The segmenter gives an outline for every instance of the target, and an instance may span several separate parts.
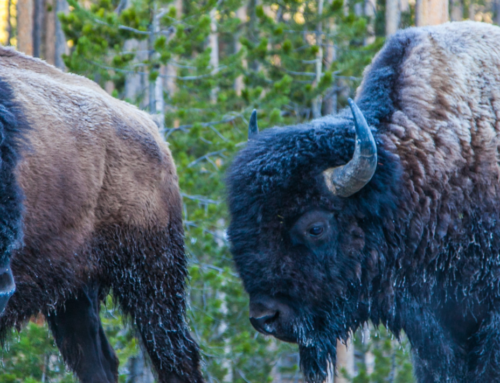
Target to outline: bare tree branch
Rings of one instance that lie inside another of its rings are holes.
[[[220,201],[210,199],[203,196],[194,195],[190,195],[183,193],[181,193],[181,195],[184,199],[185,198],[199,202],[203,204],[213,204],[217,205],[220,204]]]
[[[227,151],[224,149],[219,151],[208,153],[192,162],[187,166],[189,168],[204,160],[204,159],[208,159],[210,156],[214,156],[219,155],[225,158],[227,157],[222,154]]]

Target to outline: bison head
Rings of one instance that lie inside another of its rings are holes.
[[[255,112],[251,117],[248,146],[239,153],[232,166],[228,177],[231,220],[229,231],[232,252],[239,273],[250,296],[250,319],[253,326],[259,331],[285,341],[298,343],[301,357],[301,367],[309,382],[322,382],[325,378],[329,367],[335,364],[337,339],[346,339],[349,332],[367,320],[372,302],[370,292],[376,282],[383,255],[382,234],[377,223],[385,214],[378,214],[387,207],[387,172],[376,170],[378,161],[390,162],[385,152],[378,147],[367,122],[354,102],[350,101],[353,117],[347,110],[335,117],[330,116],[304,125],[282,128],[272,128],[258,134]]]

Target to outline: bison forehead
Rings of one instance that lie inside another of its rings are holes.
[[[267,199],[282,193],[293,194],[294,190],[303,188],[309,184],[324,170],[329,167],[341,165],[350,160],[354,146],[354,132],[352,120],[346,117],[335,117],[329,116],[311,123],[297,126],[270,129],[266,130],[248,142],[247,147],[238,154],[229,171],[228,182],[230,194],[230,203],[243,200],[250,203],[263,197]]]

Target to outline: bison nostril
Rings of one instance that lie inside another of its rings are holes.
[[[270,335],[274,333],[275,331],[274,325],[279,316],[279,310],[271,313],[266,313],[266,314],[256,318],[251,316],[250,321],[255,329],[262,333]]]

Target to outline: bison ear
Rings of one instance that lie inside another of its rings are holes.
[[[377,150],[376,143],[369,127],[362,113],[353,100],[349,99],[349,103],[353,116],[356,133],[354,154],[352,159],[347,164],[333,168],[328,169],[323,172],[328,189],[335,195],[343,197],[348,197],[362,189],[371,179],[375,172],[377,164]]]
[[[255,136],[257,136],[259,132],[257,122],[257,111],[254,109],[251,115],[249,124],[248,135],[248,140],[255,138]]]

